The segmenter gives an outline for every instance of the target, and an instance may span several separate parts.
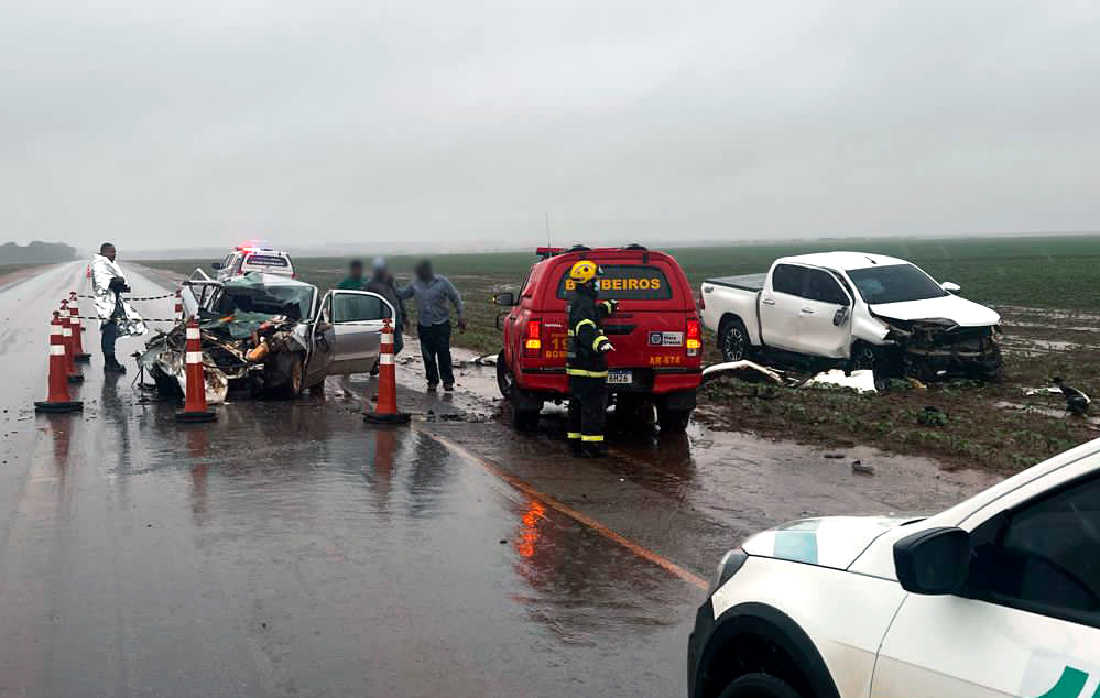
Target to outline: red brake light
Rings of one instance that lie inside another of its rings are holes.
[[[527,324],[527,330],[524,342],[524,357],[537,357],[541,356],[542,351],[541,332],[542,324],[540,319],[530,319]]]
[[[700,324],[698,319],[688,319],[685,334],[686,340],[685,345],[688,352],[689,356],[694,356],[701,347],[700,336]]]

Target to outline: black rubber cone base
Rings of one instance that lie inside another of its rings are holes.
[[[411,420],[411,415],[399,412],[394,414],[382,415],[371,412],[364,414],[364,421],[371,424],[385,425],[402,424],[408,424]]]
[[[175,421],[181,423],[206,423],[215,421],[217,417],[216,411],[211,410],[203,412],[191,412],[183,411],[175,413]]]
[[[86,352],[83,353],[78,353],[74,355],[74,360],[78,362],[86,363],[90,361],[91,355]]]
[[[84,378],[83,374],[78,373],[76,374],[72,374],[67,377],[67,381],[70,383],[80,383],[84,382],[85,378]]]
[[[61,413],[82,411],[84,406],[83,401],[53,402],[34,402],[35,412],[40,413]]]

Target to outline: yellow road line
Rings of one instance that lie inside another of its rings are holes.
[[[526,482],[504,471],[492,463],[474,454],[464,447],[445,437],[417,427],[418,432],[423,434],[462,456],[479,464],[488,471],[521,492],[541,502],[545,505],[571,518],[604,537],[620,545],[636,556],[660,567],[677,577],[703,590],[709,586],[706,580],[659,554],[617,533],[595,519],[542,492]]]

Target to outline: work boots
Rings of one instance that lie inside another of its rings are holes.
[[[604,458],[607,454],[605,446],[600,442],[583,442],[575,440],[570,440],[570,448],[573,455],[579,458]]]
[[[114,355],[107,355],[105,358],[105,363],[104,367],[106,372],[114,372],[124,374],[128,371],[117,359]]]

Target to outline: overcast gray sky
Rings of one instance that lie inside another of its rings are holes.
[[[66,239],[85,248],[107,237],[130,249],[227,245],[255,235],[289,247],[382,239],[413,247],[535,244],[543,239],[543,212],[549,209],[555,242],[614,242],[856,235],[1099,229],[1100,216],[1100,6],[1093,2],[996,0],[803,2],[719,0],[391,1],[139,0],[2,0],[0,15],[0,239]]]

